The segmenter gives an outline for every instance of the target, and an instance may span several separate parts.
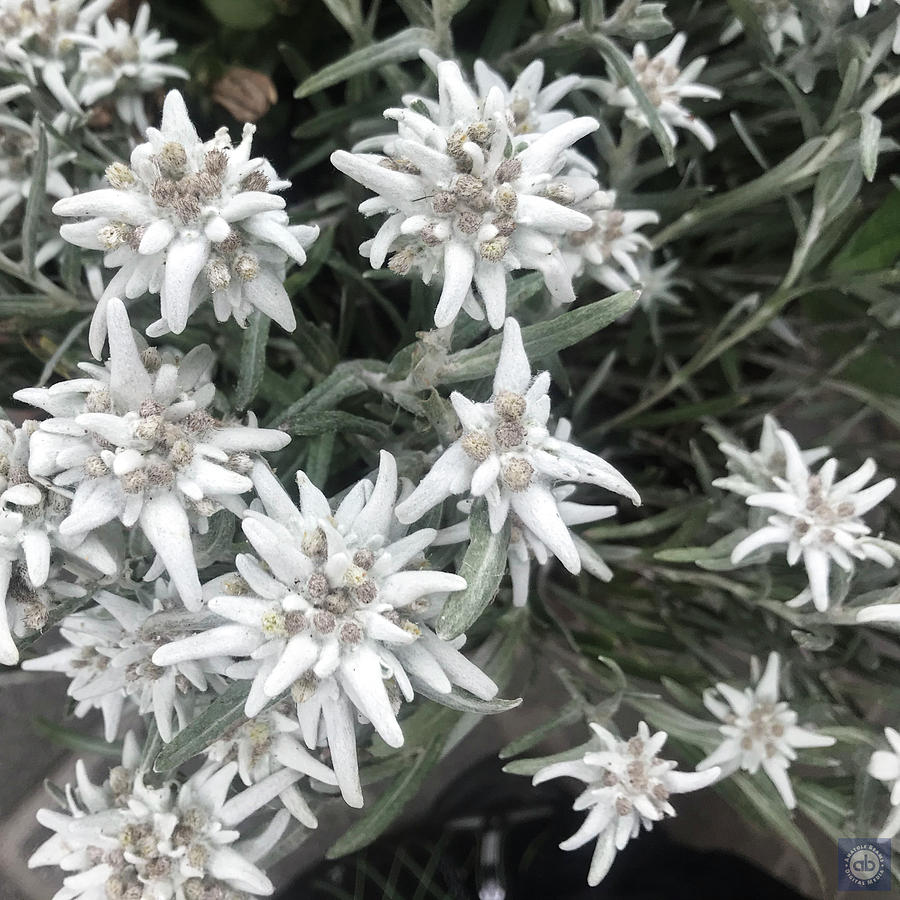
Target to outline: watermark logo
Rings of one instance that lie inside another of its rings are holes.
[[[843,838],[838,840],[838,891],[891,891],[891,873],[890,869],[891,851],[891,839],[869,838]]]

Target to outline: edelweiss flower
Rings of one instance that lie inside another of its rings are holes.
[[[42,630],[56,601],[84,596],[84,588],[63,576],[62,565],[80,559],[99,574],[110,576],[117,572],[117,561],[107,546],[95,536],[80,542],[69,540],[59,535],[58,527],[69,511],[69,497],[63,492],[31,479],[28,470],[30,437],[39,424],[30,420],[17,429],[9,421],[0,421],[0,664],[15,665],[20,657],[12,636]]]
[[[382,451],[377,482],[362,481],[349,491],[334,512],[323,494],[299,472],[300,510],[263,463],[255,464],[252,477],[266,513],[247,511],[241,527],[261,561],[242,553],[236,557],[238,572],[227,595],[212,598],[208,607],[231,622],[158,649],[153,659],[159,665],[223,654],[251,657],[229,668],[228,675],[254,679],[244,711],[252,718],[272,699],[290,687],[305,742],[313,750],[320,742],[320,721],[343,797],[351,806],[363,805],[357,767],[353,707],[360,711],[389,746],[402,746],[404,736],[396,718],[400,696],[411,701],[415,688],[430,694],[448,694],[455,684],[483,699],[493,698],[498,687],[457,651],[461,643],[441,641],[427,623],[440,609],[443,593],[465,589],[466,581],[457,575],[423,569],[421,554],[436,536],[432,528],[405,536],[393,518],[398,486],[395,460]]]
[[[94,22],[110,5],[113,0],[93,0],[86,4],[84,0],[0,0],[0,67],[23,73],[34,84],[38,84],[38,73],[48,89],[67,112],[78,115],[82,112],[66,81],[66,57],[78,36],[88,34]]]
[[[287,434],[274,430],[223,424],[206,411],[216,392],[209,375],[215,359],[207,345],[198,346],[178,362],[152,348],[139,351],[123,302],[113,297],[106,306],[111,356],[105,367],[82,363],[82,369],[91,377],[62,382],[51,387],[19,390],[15,398],[47,410],[54,418],[44,420],[31,439],[29,474],[34,478],[52,479],[55,485],[75,488],[70,513],[58,526],[62,536],[78,539],[117,517],[128,529],[138,523],[159,557],[145,577],[152,580],[165,567],[187,608],[197,609],[201,595],[190,531],[205,531],[208,516],[224,506],[239,514],[244,506],[239,497],[253,486],[246,474],[252,465],[251,452],[280,449],[291,440]]]
[[[545,71],[543,60],[534,60],[524,68],[511,86],[502,76],[480,59],[474,62],[473,72],[478,96],[485,99],[494,87],[502,93],[508,116],[512,122],[512,131],[517,137],[543,134],[576,117],[572,111],[555,109],[559,102],[583,83],[580,76],[572,74],[561,77],[542,87]],[[419,55],[437,77],[442,59],[429,50],[422,50]],[[440,115],[440,105],[429,98],[420,98],[435,120]]]
[[[39,118],[35,117],[31,124],[22,121],[7,110],[0,108],[0,224],[6,221],[14,210],[26,201],[31,189],[33,163],[38,146],[40,126]],[[70,196],[73,190],[59,169],[77,156],[75,152],[55,150],[55,139],[48,135],[51,150],[48,158],[45,190],[48,196],[56,199]],[[41,259],[39,265],[47,260]]]
[[[776,433],[783,449],[785,458],[785,478],[774,477],[773,481],[779,490],[751,495],[745,500],[749,506],[775,510],[777,514],[768,518],[768,524],[741,541],[732,552],[732,563],[738,563],[759,548],[774,544],[786,544],[788,565],[794,565],[802,558],[808,575],[812,601],[818,611],[823,612],[829,607],[829,573],[832,560],[848,573],[854,570],[854,560],[871,559],[886,567],[894,566],[895,556],[869,535],[871,529],[859,518],[885,498],[895,488],[896,480],[889,478],[863,489],[876,472],[876,463],[869,458],[856,472],[834,483],[838,463],[836,459],[827,460],[817,474],[812,475],[794,438],[782,429]]]
[[[630,290],[642,277],[635,258],[644,250],[650,250],[650,241],[636,229],[655,223],[659,221],[658,213],[650,210],[622,210],[615,208],[616,193],[599,191],[575,207],[591,217],[592,227],[586,231],[570,232],[563,248],[563,256],[572,275],[577,277],[586,271],[594,279],[614,291]]]
[[[161,318],[147,330],[151,336],[184,331],[190,313],[211,294],[218,321],[234,317],[242,327],[251,311],[256,308],[290,332],[297,323],[282,280],[288,256],[302,265],[306,258],[305,250],[318,236],[317,226],[289,226],[284,199],[273,193],[287,188],[264,158],[249,158],[255,125],[245,124],[241,143],[234,148],[226,128],[219,129],[212,140],[201,143],[179,92],[173,90],[166,96],[160,129],[147,128],[148,141],[133,150],[130,167],[116,162],[106,169],[110,188],[91,191],[59,201],[53,208],[55,215],[87,219],[60,227],[61,236],[77,246],[106,251],[105,266],[119,269],[102,295],[91,325],[91,350],[99,358],[105,336],[105,305],[113,296],[139,297],[147,291],[160,294]]]
[[[801,46],[806,43],[802,22],[792,0],[749,0],[750,9],[755,13],[775,55],[779,55],[784,47],[785,38],[789,38],[796,44]],[[723,32],[721,38],[722,43],[728,43],[744,31],[743,24],[736,18]]]
[[[275,709],[262,713],[242,724],[209,747],[206,752],[207,758],[219,764],[236,759],[239,776],[245,785],[250,786],[285,768],[300,773],[327,785],[337,785],[335,773],[307,750],[303,745],[298,720]],[[296,784],[291,784],[279,794],[279,798],[289,812],[307,828],[317,828],[317,820]]]
[[[597,183],[584,173],[566,174],[568,148],[599,125],[590,117],[570,119],[531,139],[521,139],[504,90],[493,83],[485,96],[477,96],[464,79],[455,61],[438,62],[439,103],[411,97],[406,108],[385,110],[385,116],[398,122],[398,135],[379,139],[381,154],[337,151],[330,157],[334,166],[379,195],[362,203],[358,209],[366,215],[390,213],[374,239],[359,247],[375,269],[381,267],[390,251],[389,269],[403,276],[415,267],[427,284],[436,274],[444,282],[434,318],[438,328],[451,324],[463,307],[474,318],[482,318],[482,305],[493,328],[501,327],[505,313],[508,272],[518,269],[539,270],[556,303],[571,303],[575,295],[559,249],[562,234],[591,228],[590,217],[569,207],[597,191]]]
[[[542,566],[548,563],[551,553],[545,545],[513,512],[510,516],[511,526],[507,558],[512,587],[513,604],[518,607],[526,605],[528,599],[532,556]],[[563,523],[568,526],[601,520],[615,515],[617,507],[586,505],[569,501],[568,497],[576,490],[575,485],[566,485],[550,489]],[[603,581],[611,580],[612,572],[593,547],[581,538],[573,534],[572,538],[582,566],[589,572]],[[434,547],[468,540],[470,536],[470,523],[468,518],[462,522],[441,530],[434,541]],[[571,424],[565,419],[560,419],[554,434],[555,439],[567,441],[571,433]],[[473,500],[464,500],[457,505],[461,512],[470,514]]]
[[[680,259],[671,259],[659,265],[654,265],[652,253],[645,252],[638,255],[635,261],[638,272],[637,283],[640,287],[639,303],[645,310],[650,311],[660,303],[679,307],[683,301],[676,290],[690,287],[688,281],[674,275],[681,263]]]
[[[796,712],[783,701],[779,701],[780,657],[777,652],[771,652],[762,676],[755,678],[755,685],[740,691],[724,683],[717,684],[716,689],[727,702],[723,703],[711,689],[704,692],[704,704],[718,718],[725,723],[718,728],[725,738],[718,748],[696,767],[701,771],[718,768],[723,778],[741,769],[755,775],[761,766],[778,791],[788,809],[796,808],[796,800],[787,771],[792,761],[797,758],[796,749],[833,746],[835,739],[798,726]]]
[[[585,783],[587,787],[574,803],[574,810],[590,810],[581,828],[571,837],[559,845],[562,850],[574,850],[597,838],[587,880],[590,886],[596,886],[606,876],[618,851],[624,849],[630,839],[638,836],[642,826],[650,831],[654,823],[676,814],[668,799],[672,794],[689,792],[703,788],[715,781],[719,773],[715,768],[702,773],[675,771],[677,763],[658,757],[668,735],[661,731],[651,735],[646,723],[640,722],[637,735],[627,741],[619,740],[599,724],[590,723],[599,749],[586,752],[581,760],[555,763],[538,770],[533,779],[535,785],[557,777],[573,777]]]
[[[226,686],[221,674],[231,661],[227,658],[204,660],[204,665],[189,661],[161,668],[150,661],[152,655],[166,640],[154,629],[152,615],[164,608],[158,598],[152,608],[105,591],[99,591],[92,597],[98,607],[66,617],[61,623],[60,632],[70,645],[52,654],[24,661],[21,667],[30,671],[53,671],[65,673],[71,680],[67,693],[76,701],[75,714],[80,718],[96,707],[103,712],[106,741],[113,741],[118,731],[125,702],[131,698],[141,715],[154,715],[161,738],[168,743],[174,735],[173,715],[181,729],[186,725],[194,712],[197,695],[211,689],[220,692]]]
[[[161,40],[158,29],[148,30],[150,15],[150,4],[142,3],[131,26],[124,19],[117,19],[113,24],[105,14],[97,20],[92,34],[77,35],[72,38],[82,47],[79,57],[80,85],[77,98],[84,106],[91,106],[103,97],[113,95],[117,114],[122,121],[144,131],[148,126],[144,108],[144,95],[163,86],[167,78],[188,78],[188,72],[180,67],[160,62],[161,58],[173,54],[177,49],[177,42],[170,39]]]
[[[644,42],[638,42],[634,48],[631,66],[638,81],[650,101],[657,109],[664,128],[673,144],[677,142],[676,128],[683,128],[693,133],[708,151],[715,147],[715,137],[709,127],[681,104],[682,99],[721,99],[721,92],[715,88],[694,82],[706,65],[706,57],[696,58],[683,69],[678,68],[679,58],[686,42],[686,36],[679,32],[665,48],[651,58]],[[625,108],[625,115],[639,126],[647,129],[650,125],[630,89],[618,83],[600,81],[599,86],[607,102]]]
[[[29,868],[54,865],[70,873],[52,900],[99,900],[103,898],[153,898],[157,900],[203,900],[214,897],[229,900],[271,895],[275,887],[255,863],[278,842],[290,818],[286,811],[277,812],[260,836],[242,841],[237,827],[301,776],[286,769],[227,799],[238,764],[207,765],[181,784],[167,783],[157,788],[145,784],[146,773],[139,769],[140,751],[131,734],[125,740],[123,764],[112,769],[107,780],[100,787],[89,782],[82,761],[78,760],[76,789],[67,788],[68,813],[43,808],[37,812],[38,822],[55,832],[29,859]]]
[[[449,496],[468,491],[474,497],[484,496],[487,501],[492,532],[499,533],[511,511],[523,526],[573,573],[579,573],[582,559],[562,515],[552,487],[557,480],[595,484],[629,497],[637,505],[641,504],[637,492],[617,470],[597,456],[549,433],[546,426],[550,411],[550,375],[545,371],[533,379],[517,321],[507,318],[491,401],[476,403],[455,391],[450,398],[463,427],[463,435],[442,453],[410,496],[398,505],[396,513],[401,522],[412,523]]]
[[[900,733],[890,727],[885,727],[884,733],[891,749],[874,751],[870,759],[867,770],[870,776],[886,783],[890,790],[890,796],[891,810],[880,834],[880,838],[889,839],[894,837],[900,830]]]
[[[873,6],[880,6],[882,0],[854,0],[853,4],[855,15],[860,18],[867,14]],[[900,14],[898,14],[894,39],[892,46],[893,53],[900,53]],[[894,2],[900,5],[900,0],[894,0]]]
[[[713,486],[747,497],[771,490],[777,486],[776,480],[786,478],[786,456],[778,435],[781,426],[773,415],[766,415],[763,420],[759,449],[752,452],[728,440],[719,441],[718,448],[727,458],[726,465],[731,475],[713,481]],[[810,466],[827,456],[830,451],[826,446],[799,452],[805,465]]]

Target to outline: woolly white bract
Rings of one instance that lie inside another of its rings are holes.
[[[786,544],[788,564],[794,565],[802,558],[809,580],[812,601],[818,611],[823,612],[829,607],[829,573],[832,560],[848,573],[854,570],[854,560],[870,559],[886,567],[894,566],[896,555],[887,549],[888,542],[879,542],[870,537],[870,528],[860,519],[885,498],[895,488],[896,480],[889,478],[865,488],[876,472],[876,463],[869,458],[856,472],[835,483],[838,460],[831,458],[813,475],[794,438],[783,429],[776,432],[784,454],[785,477],[773,476],[772,480],[779,490],[753,494],[746,498],[747,505],[776,511],[765,526],[742,540],[732,551],[732,561],[737,564],[758,549],[771,545]]]
[[[638,836],[642,828],[651,830],[655,822],[676,814],[669,800],[671,795],[701,789],[714,782],[720,771],[715,768],[702,772],[676,772],[677,763],[658,757],[668,735],[661,731],[652,734],[645,722],[640,722],[636,735],[627,741],[620,740],[599,724],[590,723],[597,749],[588,750],[580,760],[554,763],[541,769],[534,775],[533,784],[537,785],[553,778],[572,777],[584,782],[586,786],[574,803],[574,810],[589,810],[584,823],[574,835],[559,845],[562,850],[574,850],[595,839],[596,844],[587,879],[589,885],[596,886],[606,876],[618,851],[624,849],[629,840]]]
[[[698,770],[703,771],[718,768],[724,778],[741,768],[754,775],[761,767],[774,784],[788,809],[796,808],[796,800],[787,769],[797,757],[796,749],[833,746],[835,739],[797,725],[798,714],[780,699],[780,654],[771,652],[764,670],[753,686],[740,691],[724,683],[716,684],[716,690],[725,700],[724,704],[711,689],[704,693],[703,700],[708,709],[724,723],[718,729],[725,738],[718,748],[697,765]]]
[[[374,154],[366,143],[354,153],[338,151],[331,156],[334,166],[379,195],[359,205],[365,215],[389,213],[374,239],[359,248],[375,268],[381,268],[390,252],[389,269],[401,275],[417,268],[426,284],[436,276],[444,282],[434,316],[437,327],[451,325],[462,308],[475,318],[486,317],[493,328],[501,327],[505,315],[508,273],[518,269],[539,270],[556,303],[569,303],[576,297],[560,251],[564,234],[592,228],[591,218],[571,206],[592,196],[599,186],[587,172],[570,168],[569,147],[599,126],[591,117],[534,115],[538,107],[547,107],[574,86],[573,81],[549,86],[543,101],[537,92],[543,68],[535,68],[510,90],[484,66],[478,68],[479,86],[489,90],[479,97],[466,82],[455,61],[436,62],[439,102],[411,96],[403,109],[386,109],[385,116],[398,122],[398,135],[375,140]],[[544,130],[521,137],[526,121]]]
[[[227,799],[238,764],[206,765],[179,786],[168,782],[156,787],[146,783],[149,775],[140,767],[140,750],[131,734],[125,740],[122,765],[112,769],[103,785],[93,785],[79,759],[75,789],[67,788],[68,811],[38,810],[38,822],[55,832],[29,858],[29,867],[58,866],[68,873],[53,900],[92,900],[103,897],[152,897],[161,900],[185,900],[209,896],[216,886],[223,900],[239,900],[246,895],[271,896],[274,886],[255,862],[277,843],[290,818],[285,811],[276,814],[257,837],[241,841],[237,827],[301,776],[286,769]]]
[[[16,398],[42,408],[54,417],[41,422],[31,441],[28,470],[32,479],[51,479],[55,486],[74,491],[68,516],[59,523],[60,534],[76,541],[117,518],[127,527],[138,524],[159,557],[145,577],[150,580],[166,569],[187,608],[198,608],[201,592],[190,532],[205,530],[208,516],[225,506],[238,514],[244,507],[239,496],[253,487],[247,473],[252,465],[251,452],[281,449],[291,438],[281,431],[225,424],[206,412],[216,392],[210,377],[214,359],[208,347],[201,344],[180,360],[152,349],[139,350],[122,301],[112,298],[104,307],[109,331],[110,355],[107,365],[81,364],[87,377],[17,392]]]
[[[239,554],[236,560],[239,575],[225,584],[230,593],[211,598],[208,608],[231,622],[167,645],[153,655],[158,665],[219,655],[250,657],[228,669],[229,675],[254,679],[244,708],[247,716],[255,716],[274,698],[290,687],[305,742],[312,750],[325,739],[344,799],[352,806],[363,805],[357,766],[354,709],[366,718],[389,746],[401,747],[404,737],[396,716],[401,697],[410,702],[418,685],[434,695],[449,694],[455,685],[485,700],[494,697],[498,687],[458,652],[459,643],[441,641],[427,623],[440,609],[445,593],[464,589],[467,582],[458,575],[422,568],[422,552],[433,542],[435,531],[428,528],[406,535],[393,516],[398,486],[395,460],[383,451],[377,480],[357,482],[333,512],[327,499],[302,472],[298,473],[299,510],[263,462],[255,465],[251,476],[266,513],[249,509],[242,522],[243,532],[258,556]]]
[[[552,486],[558,481],[589,483],[623,494],[639,506],[640,496],[619,472],[599,457],[549,433],[547,423],[550,413],[550,373],[544,372],[533,378],[517,321],[509,317],[505,323],[501,353],[494,380],[492,401],[477,403],[455,391],[450,397],[463,428],[463,435],[440,455],[415,490],[396,508],[399,521],[412,523],[449,496],[468,491],[474,497],[486,497],[492,532],[498,533],[512,512],[530,533],[572,573],[580,572],[581,558],[563,517]]]
[[[173,90],[166,96],[160,129],[147,128],[147,143],[136,146],[128,166],[116,162],[107,168],[108,187],[60,200],[53,208],[55,215],[83,219],[60,227],[61,236],[75,245],[105,252],[104,265],[119,270],[106,287],[93,318],[90,335],[92,353],[99,358],[106,334],[106,306],[112,297],[137,298],[148,292],[160,295],[161,318],[147,329],[151,336],[183,331],[192,312],[211,296],[216,317],[221,323],[233,316],[242,326],[255,308],[290,332],[297,324],[283,281],[287,257],[302,265],[306,259],[305,250],[318,236],[317,226],[289,225],[284,199],[276,194],[291,184],[279,179],[266,159],[250,157],[255,125],[245,124],[240,144],[233,147],[227,129],[221,128],[210,141],[201,142],[179,92]]]

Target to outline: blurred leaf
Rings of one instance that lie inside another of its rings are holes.
[[[271,21],[277,10],[275,0],[226,0],[203,0],[204,4],[217,19],[224,25],[230,28],[249,31],[260,29]]]
[[[892,190],[880,207],[858,228],[832,262],[830,268],[834,272],[863,272],[892,267],[900,257],[900,191]]]
[[[452,710],[480,715],[493,715],[503,713],[520,706],[523,698],[518,698],[509,700],[500,698],[489,700],[483,700],[455,686],[448,694],[437,693],[421,682],[416,685],[416,693],[424,696],[436,703]]]
[[[27,278],[33,278],[36,268],[36,255],[38,248],[38,231],[47,202],[46,182],[48,169],[49,147],[46,129],[41,125],[38,129],[38,144],[32,160],[31,171],[31,180],[22,227],[22,253],[24,272]]]
[[[411,27],[400,32],[383,41],[360,49],[351,53],[308,78],[297,87],[294,95],[298,98],[305,97],[356,76],[391,63],[397,63],[415,59],[422,48],[434,49],[434,34],[430,29]]]
[[[116,741],[109,743],[102,739],[87,735],[41,717],[33,719],[33,728],[38,735],[47,739],[59,746],[75,751],[80,754],[94,754],[114,759],[120,760],[122,753],[122,742]]]
[[[306,413],[295,417],[284,423],[283,428],[291,434],[308,437],[331,433],[344,432],[354,434],[361,434],[380,439],[386,438],[391,431],[387,425],[364,417],[340,411]]]
[[[326,858],[335,859],[361,849],[371,843],[387,829],[399,816],[408,802],[418,791],[424,779],[440,758],[442,739],[434,739],[431,743],[416,754],[407,767],[394,782],[374,803],[367,806],[363,817],[348,828],[326,853]]]

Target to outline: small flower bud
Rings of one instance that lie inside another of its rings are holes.
[[[123,475],[120,480],[123,489],[126,493],[135,494],[143,492],[147,486],[147,473],[142,469],[137,469]]]
[[[494,198],[494,205],[498,211],[507,215],[512,215],[515,211],[517,207],[517,195],[514,189],[508,184],[504,184],[496,190]]]
[[[534,472],[533,466],[525,459],[521,457],[513,457],[504,467],[502,473],[502,480],[505,486],[514,492],[519,492],[525,490],[530,486]]]
[[[180,176],[184,171],[187,164],[187,155],[184,146],[178,142],[174,141],[166,141],[156,156],[157,163],[162,174],[174,177]]]
[[[133,232],[132,228],[126,224],[122,223],[109,223],[98,230],[97,235],[98,241],[108,250],[112,250],[128,242]]]
[[[318,680],[312,672],[307,672],[293,683],[291,687],[291,696],[295,703],[301,704],[307,701],[316,691],[318,684]]]
[[[233,270],[243,281],[250,281],[257,277],[259,273],[259,259],[255,254],[249,253],[243,253],[236,258],[233,264]]]
[[[509,241],[507,237],[499,236],[491,240],[481,243],[480,248],[480,254],[483,259],[490,262],[497,262],[501,260],[505,254],[508,247]]]
[[[133,426],[133,436],[139,440],[146,441],[151,441],[155,440],[160,429],[163,424],[163,418],[159,415],[151,415],[141,419]]]
[[[457,195],[451,191],[438,191],[432,199],[432,207],[435,213],[441,215],[450,213],[457,207]]]
[[[241,182],[240,186],[242,191],[255,191],[264,192],[268,191],[269,185],[269,179],[261,170],[257,169],[245,175]]]
[[[362,604],[367,605],[373,602],[377,596],[377,588],[373,581],[367,580],[356,586],[354,590],[354,594],[358,602]]]
[[[229,286],[231,279],[231,275],[228,267],[222,259],[215,257],[209,260],[206,265],[205,270],[207,281],[210,291],[214,293],[219,290],[225,289]]]
[[[559,204],[567,206],[574,202],[575,196],[574,190],[568,185],[563,183],[554,183],[546,186],[543,191],[543,196]]]
[[[479,178],[469,174],[463,174],[458,176],[455,185],[455,189],[457,194],[465,199],[469,199],[479,194],[484,188],[484,182]]]
[[[405,276],[409,273],[412,267],[415,255],[411,248],[406,248],[393,254],[388,261],[388,268],[396,274]]]
[[[208,151],[204,159],[204,170],[214,176],[221,177],[224,173],[227,166],[228,159],[228,155],[224,150],[218,149]]]
[[[518,420],[524,415],[527,405],[524,396],[510,391],[500,391],[495,397],[493,403],[495,412],[502,418],[508,420]]]
[[[477,213],[470,210],[465,210],[457,217],[456,224],[458,229],[465,234],[474,234],[478,231],[482,224],[482,217]]]
[[[105,171],[105,178],[112,188],[117,189],[125,189],[135,183],[136,178],[134,172],[126,165],[120,162],[114,162],[107,167]]]
[[[192,461],[194,453],[192,445],[188,440],[180,439],[175,441],[169,454],[168,461],[173,468],[178,469],[185,467]]]
[[[343,643],[352,644],[358,644],[362,641],[363,633],[359,625],[354,622],[346,622],[341,627],[339,633],[339,638]]]
[[[85,474],[88,478],[98,478],[107,475],[110,471],[107,465],[99,455],[88,456],[84,461],[83,466]]]
[[[312,615],[312,623],[316,630],[323,634],[328,634],[334,631],[337,623],[334,615],[326,610],[319,610]]]
[[[321,528],[317,528],[310,532],[305,532],[301,541],[301,548],[304,554],[312,558],[323,557],[327,554],[327,539],[324,532]]]
[[[464,434],[461,439],[461,446],[465,453],[478,462],[482,462],[490,456],[494,448],[491,440],[489,436],[483,432],[477,431],[472,431]]]
[[[504,215],[495,216],[491,223],[497,230],[499,234],[504,237],[509,237],[516,230],[517,224],[515,220],[512,216]]]
[[[365,570],[369,570],[374,565],[375,559],[374,553],[369,549],[365,548],[356,551],[353,558],[353,564]]]
[[[510,158],[501,162],[497,168],[495,175],[496,181],[503,183],[515,180],[521,175],[522,169],[522,165],[520,160],[516,158]]]
[[[525,442],[526,433],[524,427],[517,421],[509,420],[505,420],[495,429],[494,436],[498,446],[504,449],[510,449],[520,445]]]

